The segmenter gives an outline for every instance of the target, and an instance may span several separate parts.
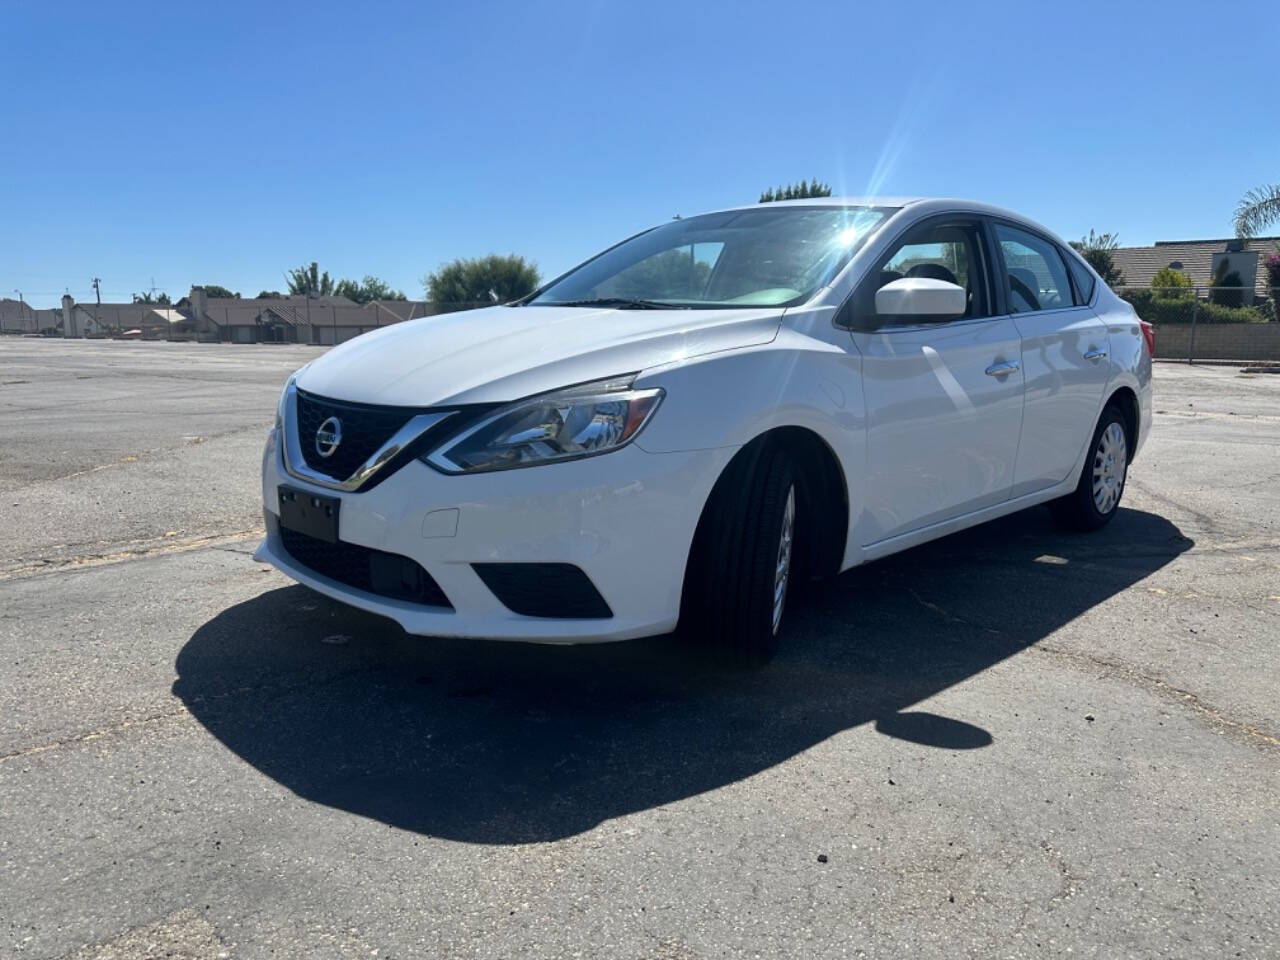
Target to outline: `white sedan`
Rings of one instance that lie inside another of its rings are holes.
[[[1150,430],[1152,333],[1067,244],[1019,214],[951,199],[830,199],[756,205],[674,220],[619,243],[514,304],[430,317],[381,329],[334,348],[288,379],[262,461],[267,535],[256,556],[323,594],[393,619],[413,634],[559,642],[617,640],[685,628],[698,640],[759,658],[776,649],[792,582],[837,572],[1042,502],[1074,528],[1097,529],[1116,515],[1129,465]]]

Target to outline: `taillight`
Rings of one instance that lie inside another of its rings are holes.
[[[1139,320],[1140,328],[1148,349],[1149,354],[1153,359],[1155,356],[1155,334],[1153,324],[1143,320]]]

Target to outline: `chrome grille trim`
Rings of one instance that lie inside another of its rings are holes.
[[[345,480],[337,480],[310,468],[304,457],[298,430],[297,387],[291,382],[286,389],[285,410],[283,427],[284,441],[282,448],[285,469],[293,477],[325,488],[348,492],[356,492],[415,440],[456,411],[433,412],[415,415]]]

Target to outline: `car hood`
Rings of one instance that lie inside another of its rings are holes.
[[[494,306],[490,308],[437,315],[381,328],[335,347],[307,366],[298,376],[298,387],[332,399],[389,405],[426,406],[507,401],[565,386],[643,369],[722,350],[770,342],[777,335],[782,309],[664,310]]]

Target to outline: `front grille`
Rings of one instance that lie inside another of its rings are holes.
[[[394,599],[404,600],[429,606],[453,608],[451,604],[437,583],[422,567],[410,558],[345,542],[330,543],[281,526],[279,531],[284,549],[297,562],[315,573],[362,591]]]
[[[473,568],[484,583],[507,608],[516,613],[527,616],[563,619],[603,619],[613,617],[612,610],[583,570],[570,563],[473,563]]]
[[[332,400],[296,390],[298,435],[304,458],[309,467],[336,480],[346,480],[419,411],[407,408],[366,405]],[[330,417],[336,417],[341,422],[341,441],[331,457],[322,457],[316,449],[315,439],[318,428]]]

